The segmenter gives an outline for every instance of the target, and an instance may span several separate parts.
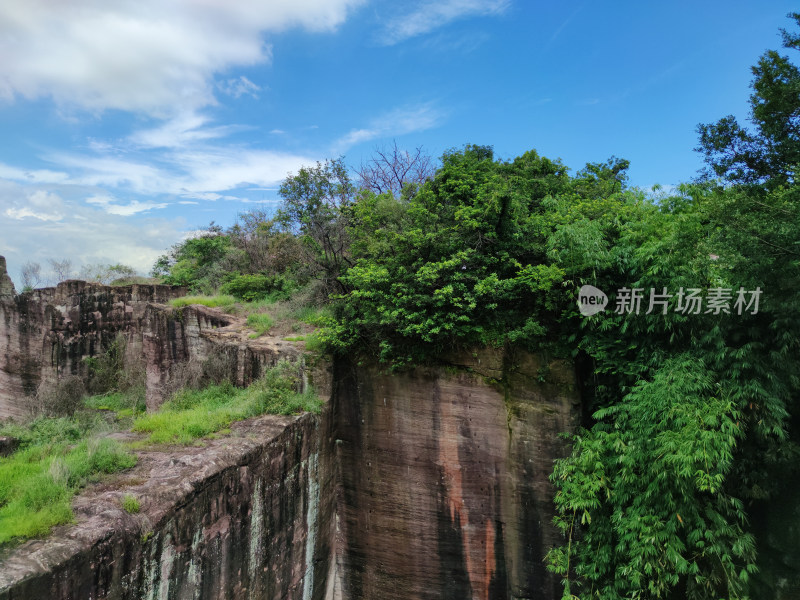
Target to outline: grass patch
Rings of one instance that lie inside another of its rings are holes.
[[[290,317],[294,319],[308,324],[314,326],[320,326],[325,324],[326,320],[332,316],[331,309],[327,306],[322,307],[309,305],[304,305],[295,309],[290,312]]]
[[[249,336],[252,338],[258,337],[266,333],[274,326],[274,319],[269,314],[263,313],[255,313],[249,315],[246,322],[247,326],[255,330],[256,334]]]
[[[110,411],[117,412],[119,417],[142,412],[147,408],[141,396],[135,396],[120,392],[113,392],[113,393],[91,396],[84,398],[84,405],[93,410]]]
[[[140,504],[137,498],[131,494],[125,494],[122,499],[121,504],[123,509],[130,514],[134,514],[140,512]]]
[[[172,444],[188,444],[195,440],[227,429],[233,422],[266,413],[289,415],[306,411],[318,413],[323,402],[309,389],[303,394],[296,392],[298,374],[296,365],[282,360],[274,367],[266,371],[263,377],[244,390],[227,383],[211,386],[202,390],[184,390],[176,394],[156,412],[136,419],[132,430],[150,434],[145,443]]]
[[[169,302],[170,306],[178,308],[197,304],[213,308],[218,307],[229,307],[234,305],[237,301],[232,295],[218,295],[212,296],[196,295],[194,296],[187,296],[174,299]]]
[[[89,482],[98,480],[102,474],[111,473],[132,467],[137,459],[114,439],[92,437],[81,439],[88,432],[81,424],[67,418],[52,419],[40,418],[28,426],[3,427],[3,433],[13,434],[8,429],[13,429],[21,441],[21,448],[9,457],[0,458],[0,545],[16,540],[46,535],[53,526],[73,521],[73,515],[70,505],[72,497]]]

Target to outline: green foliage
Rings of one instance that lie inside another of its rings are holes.
[[[349,212],[354,200],[355,186],[351,183],[347,168],[341,158],[299,169],[297,174],[290,175],[281,185],[279,193],[283,201],[278,217],[284,226],[297,233],[305,252],[303,259],[314,267],[315,275],[321,279],[327,289],[340,289],[338,278],[350,264],[350,241],[348,233]]]
[[[723,589],[732,598],[745,596],[749,577],[756,571],[754,539],[745,529],[746,517],[743,503],[725,490],[725,481],[731,470],[737,444],[744,434],[740,412],[731,398],[714,396],[719,387],[701,358],[687,354],[666,360],[656,371],[651,381],[640,381],[620,403],[595,412],[596,426],[573,439],[573,456],[558,462],[551,478],[558,489],[555,499],[559,515],[556,523],[568,539],[568,545],[550,552],[551,569],[565,577],[565,592],[587,597],[626,598],[634,597],[669,598],[675,588],[682,588],[684,598],[718,598]],[[571,586],[570,568],[579,577]]]
[[[170,302],[170,306],[177,308],[193,305],[201,305],[209,307],[228,307],[236,304],[236,298],[230,295],[215,295],[213,296],[188,296],[172,299]]]
[[[2,432],[17,436],[21,442],[20,448],[11,456],[0,459],[0,545],[21,539],[46,535],[54,525],[70,522],[73,518],[69,500],[88,482],[97,480],[102,474],[112,473],[132,467],[136,462],[136,458],[115,441],[107,438],[86,437],[94,428],[90,421],[81,422],[65,418],[56,419],[40,418],[25,426],[5,426]]]
[[[212,223],[201,235],[186,240],[174,246],[170,253],[159,258],[152,270],[153,277],[162,277],[164,284],[187,286],[191,291],[207,294],[213,293],[221,283],[226,271],[222,262],[231,247],[231,239],[220,228]]]
[[[123,509],[130,514],[134,514],[140,512],[140,503],[136,497],[131,494],[125,494],[122,499],[121,504]]]
[[[234,422],[265,413],[284,414],[293,414],[305,411],[319,413],[322,401],[310,390],[300,394],[296,391],[299,385],[297,365],[282,360],[274,367],[267,370],[263,377],[245,389],[234,388],[230,383],[210,386],[202,390],[182,390],[165,403],[157,412],[140,417],[134,423],[133,430],[149,434],[146,443],[169,444],[186,444],[224,429]]]
[[[248,315],[246,322],[247,326],[255,330],[256,333],[250,337],[258,337],[268,332],[274,325],[274,320],[270,315],[263,313],[256,313]]]
[[[796,169],[800,159],[800,71],[787,57],[775,51],[767,51],[752,69],[754,78],[751,84],[754,93],[750,96],[751,121],[756,129],[750,131],[742,127],[731,114],[714,124],[697,126],[700,140],[698,149],[703,155],[713,174],[736,183],[751,184],[763,184],[772,187],[794,182]],[[800,50],[800,35],[782,31],[785,48]],[[788,15],[796,24],[800,24],[800,12]]]
[[[247,274],[236,274],[223,284],[220,289],[222,293],[232,295],[241,300],[249,302],[268,299],[275,301],[288,299],[297,288],[297,281],[283,275]]]
[[[442,159],[443,165],[432,181],[422,186],[410,200],[399,203],[387,197],[364,194],[353,208],[353,237],[357,251],[364,253],[341,279],[349,292],[338,307],[337,320],[320,336],[339,349],[367,342],[385,360],[400,363],[423,360],[453,345],[518,343],[532,348],[543,342],[553,306],[548,300],[548,292],[562,280],[562,269],[545,263],[545,230],[547,225],[542,218],[542,200],[566,187],[569,181],[564,166],[530,152],[510,162],[495,161],[490,147],[468,146],[462,151],[450,151]]]

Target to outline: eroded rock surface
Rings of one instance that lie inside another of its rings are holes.
[[[376,368],[339,364],[334,376],[336,386],[331,408],[335,455],[338,462],[340,497],[338,511],[343,597],[354,599],[546,599],[559,597],[557,579],[546,571],[543,559],[547,550],[558,542],[553,519],[552,488],[548,480],[553,460],[567,451],[557,434],[575,429],[580,414],[573,368],[563,361],[546,361],[525,353],[510,357],[498,351],[489,350],[451,357],[451,361],[473,372],[443,368],[419,368],[403,374],[388,374]]]
[[[139,465],[117,480],[111,489],[97,488],[80,497],[74,505],[79,524],[60,528],[47,540],[29,542],[7,554],[0,567],[0,600],[117,598],[134,600],[202,598],[215,599],[281,598],[298,600],[325,597],[331,561],[313,558],[331,556],[328,533],[333,513],[332,481],[319,468],[318,417],[308,414],[298,417],[267,416],[237,424],[227,438],[208,442],[206,446],[142,452]],[[132,494],[141,500],[141,513],[129,514],[121,508],[122,494]]]
[[[554,599],[560,597],[556,579],[544,569],[543,556],[557,542],[549,476],[553,461],[567,451],[558,434],[575,429],[580,417],[579,396],[572,364],[531,354],[481,349],[447,356],[445,365],[389,374],[376,365],[338,361],[330,373],[322,366],[311,373],[316,388],[328,402],[321,416],[263,417],[235,425],[231,435],[205,442],[205,446],[139,452],[140,464],[114,481],[86,490],[74,503],[78,524],[59,528],[50,539],[30,541],[0,555],[0,600],[40,598],[51,600],[148,598],[154,600],[270,598],[352,600],[371,599]],[[105,287],[70,281],[53,288],[15,296],[0,276],[0,320],[0,417],[15,414],[14,397],[34,391],[39,381],[66,373],[85,375],[83,357],[94,355],[121,330],[129,339],[128,349],[146,361],[148,408],[156,408],[192,364],[221,373],[244,386],[281,358],[301,359],[301,346],[273,338],[249,339],[242,319],[200,306],[173,309],[164,304],[183,291],[163,286]],[[138,497],[143,512],[131,515],[122,510],[120,500],[126,492]]]
[[[147,306],[152,303],[163,303],[186,294],[183,288],[159,285],[106,286],[71,280],[61,283],[54,288],[43,288],[16,295],[13,286],[2,283],[7,277],[4,258],[0,263],[0,419],[24,415],[24,397],[33,395],[42,381],[55,381],[64,375],[87,376],[88,367],[83,359],[104,352],[120,332],[128,339],[127,353],[131,360],[141,355],[143,325]]]
[[[246,386],[263,374],[265,368],[274,365],[281,359],[287,359],[293,362],[301,357],[299,344],[266,336],[255,340],[248,337],[250,331],[244,326],[245,318],[225,314],[217,310],[198,305],[176,308],[171,308],[159,305],[151,305],[147,308],[142,338],[143,352],[146,363],[147,405],[149,409],[156,409],[185,374],[185,369],[212,372],[231,381],[238,386]]]

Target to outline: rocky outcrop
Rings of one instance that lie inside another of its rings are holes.
[[[0,299],[14,297],[16,294],[15,288],[13,282],[7,273],[6,258],[0,255]]]
[[[549,479],[553,461],[567,451],[558,434],[575,429],[581,413],[575,372],[569,362],[521,352],[483,349],[445,357],[444,364],[388,374],[375,364],[338,360],[332,370],[304,368],[327,403],[321,416],[263,417],[235,425],[231,434],[196,447],[141,451],[139,465],[114,483],[88,490],[74,504],[78,524],[60,528],[47,540],[30,541],[0,557],[0,600],[103,598],[170,600],[264,598],[352,600],[371,599],[549,599],[559,597],[557,580],[544,569],[544,555],[557,541]],[[198,367],[200,373],[246,385],[279,359],[302,360],[301,346],[269,337],[249,339],[241,318],[198,306],[171,309],[165,303],[183,291],[165,286],[105,287],[70,281],[53,288],[0,297],[0,417],[13,414],[15,396],[33,392],[40,381],[67,373],[85,375],[84,357],[94,355],[121,331],[129,338],[128,350],[145,360],[148,409],[157,408],[169,390]],[[132,493],[142,501],[143,513],[130,515],[120,508],[122,494]]]
[[[522,353],[510,356],[500,351],[487,350],[451,358],[460,368],[419,368],[403,374],[388,374],[375,367],[337,364],[330,422],[339,478],[339,560],[344,598],[353,599],[539,599],[559,597],[557,579],[544,568],[544,554],[558,541],[553,519],[552,488],[548,480],[553,460],[566,452],[557,434],[575,429],[580,412],[574,372],[569,363]]]
[[[0,559],[0,600],[23,598],[216,599],[266,598],[346,600],[375,599],[557,599],[557,581],[544,569],[543,556],[556,541],[549,476],[554,458],[565,453],[557,434],[575,427],[578,415],[574,376],[569,364],[526,354],[510,356],[494,351],[450,357],[458,366],[420,368],[400,374],[387,374],[374,365],[361,367],[345,361],[335,364],[333,394],[321,416],[263,417],[235,425],[230,436],[208,441],[205,446],[139,452],[139,465],[118,480],[85,493],[74,504],[78,525],[59,528],[48,540],[28,542]],[[126,514],[120,505],[123,494],[134,494],[142,504],[141,514]]]
[[[52,288],[37,289],[17,295],[2,282],[7,278],[4,258],[0,263],[0,419],[22,415],[24,411],[24,397],[33,395],[42,381],[55,381],[63,375],[87,376],[88,368],[84,358],[96,355],[106,350],[120,332],[128,339],[127,353],[131,359],[141,355],[143,325],[147,306],[152,303],[163,303],[186,294],[183,288],[159,285],[106,286],[71,280]]]
[[[301,351],[296,343],[268,337],[250,339],[243,319],[198,305],[176,308],[154,305],[149,305],[146,311],[142,339],[143,354],[146,366],[147,405],[149,409],[156,409],[169,393],[185,379],[204,373],[217,380],[226,379],[239,386],[246,386],[261,375],[266,367],[272,366],[283,358],[293,362],[300,359]]]

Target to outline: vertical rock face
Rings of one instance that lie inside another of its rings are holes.
[[[382,598],[387,600],[412,598],[465,599],[558,598],[557,580],[544,569],[544,555],[558,540],[553,524],[552,489],[548,480],[553,460],[566,452],[557,434],[575,429],[580,407],[572,368],[559,360],[548,364],[531,355],[504,356],[491,350],[453,359],[474,372],[422,369],[390,375],[373,368],[337,366],[332,411],[334,446],[340,479],[339,521],[341,530],[339,556],[342,597],[356,599]]]
[[[151,303],[163,303],[186,294],[183,288],[158,285],[103,286],[80,281],[66,281],[53,288],[43,288],[17,295],[13,294],[13,284],[9,286],[2,284],[5,275],[4,260],[0,264],[0,419],[23,415],[23,398],[35,393],[41,381],[54,381],[64,375],[87,376],[87,365],[83,359],[103,352],[120,332],[124,334],[129,342],[128,352],[130,359],[142,353],[142,331],[146,307]]]
[[[299,359],[301,353],[295,344],[282,340],[270,339],[250,340],[243,332],[235,332],[237,319],[206,307],[197,305],[174,309],[151,304],[146,310],[142,332],[142,349],[146,367],[147,407],[154,410],[163,402],[168,392],[178,384],[186,369],[214,373],[229,380],[239,386],[246,386],[259,377],[267,366],[272,366],[284,358],[294,362]]]
[[[549,477],[553,461],[567,451],[558,434],[574,430],[580,418],[580,402],[572,365],[530,354],[486,349],[446,357],[446,365],[388,374],[375,365],[335,364],[332,383],[322,374],[314,381],[330,400],[321,417],[264,417],[234,428],[231,437],[208,441],[206,447],[144,452],[127,488],[143,500],[143,515],[128,515],[118,506],[122,491],[88,492],[74,503],[79,524],[61,529],[49,540],[31,541],[0,557],[0,600],[98,598],[171,600],[276,598],[304,600],[421,599],[554,599],[560,596],[556,579],[544,569],[544,555],[557,542]],[[302,359],[296,345],[276,339],[249,340],[236,326],[236,318],[198,306],[175,309],[163,305],[184,290],[163,286],[105,287],[70,280],[56,287],[16,295],[0,261],[0,418],[19,413],[18,398],[35,392],[39,383],[65,374],[86,375],[85,357],[99,354],[120,331],[129,339],[128,352],[145,360],[148,408],[154,409],[193,363],[245,386],[281,358]]]
[[[16,295],[16,293],[13,282],[8,275],[5,256],[0,256],[0,298],[7,297],[12,297]]]

